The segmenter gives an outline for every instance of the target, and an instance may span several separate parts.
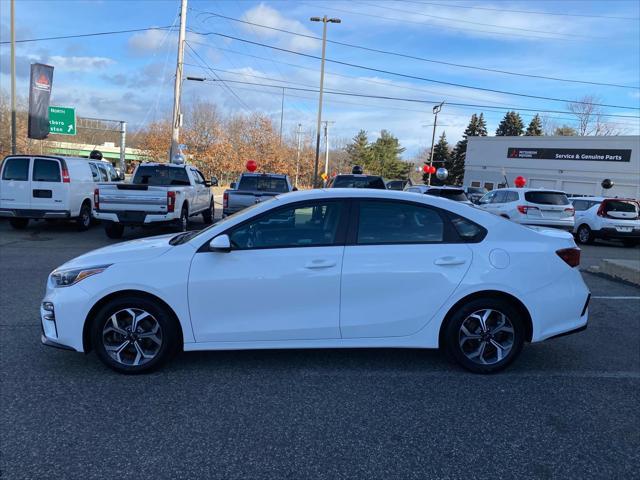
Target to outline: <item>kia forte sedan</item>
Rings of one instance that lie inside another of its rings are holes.
[[[42,343],[81,352],[94,351],[106,365],[122,373],[143,373],[159,367],[177,351],[304,348],[440,348],[463,367],[473,372],[488,373],[502,370],[518,356],[524,344],[583,330],[587,326],[589,293],[577,268],[581,254],[569,232],[527,228],[486,212],[437,197],[386,190],[358,189],[324,189],[286,194],[248,208],[201,231],[129,241],[90,252],[59,267],[48,278],[46,294],[41,305]]]

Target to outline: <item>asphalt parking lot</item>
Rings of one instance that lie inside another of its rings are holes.
[[[447,362],[438,352],[414,350],[312,350],[184,353],[159,372],[144,376],[123,376],[106,369],[93,354],[83,355],[40,346],[39,305],[48,273],[63,262],[89,250],[112,243],[99,226],[78,234],[71,225],[38,223],[19,233],[0,221],[0,438],[2,478],[112,478],[123,476],[142,478],[467,478],[637,478],[640,474],[640,289],[586,273],[582,274],[593,293],[589,328],[585,332],[526,347],[517,363],[500,375],[474,376]],[[628,249],[611,244],[583,247],[583,266],[589,266],[604,258],[638,258],[640,248]],[[148,233],[139,231],[126,234],[126,240]]]

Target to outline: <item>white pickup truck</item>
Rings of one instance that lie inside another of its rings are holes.
[[[105,223],[105,233],[110,238],[122,238],[125,226],[145,226],[163,224],[173,224],[182,231],[187,231],[190,217],[201,214],[205,223],[212,224],[214,217],[214,197],[209,187],[217,185],[215,177],[208,182],[198,169],[190,165],[159,163],[143,163],[137,167],[131,183],[109,184],[99,184],[94,193],[94,216]]]

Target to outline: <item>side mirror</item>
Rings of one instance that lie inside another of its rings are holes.
[[[292,189],[293,192],[298,191],[298,188],[294,186]]]
[[[231,249],[230,239],[228,235],[224,234],[216,237],[211,240],[209,244],[209,250],[213,252],[229,252]]]
[[[210,186],[217,187],[218,185],[218,181],[217,177],[213,176],[212,176],[210,180]]]
[[[230,185],[230,189],[235,190],[237,186],[237,183],[236,182],[232,182]]]
[[[206,181],[205,179],[204,185],[209,188],[213,186],[212,185],[210,181]]]

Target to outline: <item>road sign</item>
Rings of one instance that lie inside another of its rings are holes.
[[[49,114],[50,132],[51,134],[70,135],[76,135],[76,123],[75,108],[69,107],[49,106]]]

